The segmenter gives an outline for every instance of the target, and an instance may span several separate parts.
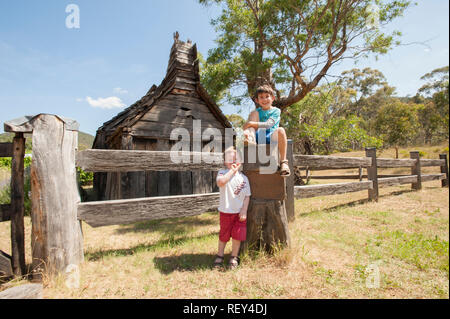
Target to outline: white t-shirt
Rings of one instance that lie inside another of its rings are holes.
[[[245,175],[238,171],[234,175],[227,184],[220,188],[220,196],[219,211],[225,213],[239,213],[243,205],[245,197],[251,195],[250,185],[248,179]],[[228,169],[223,169],[218,172],[217,177],[224,175],[230,170]]]

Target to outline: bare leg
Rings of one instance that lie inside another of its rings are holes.
[[[224,254],[225,248],[227,243],[225,242],[223,242],[219,240],[218,249],[218,255],[220,256],[224,256]]]
[[[285,132],[284,128],[278,127],[274,132],[271,137],[273,141],[277,141],[278,143],[278,148],[281,162],[285,160],[286,160],[287,148],[287,136]]]
[[[238,256],[239,252],[239,248],[240,248],[241,241],[233,239],[232,242],[232,249],[231,256]]]

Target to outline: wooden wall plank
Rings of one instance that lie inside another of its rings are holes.
[[[146,171],[145,174],[145,186],[146,192],[145,190],[146,197],[150,197],[157,196],[158,194],[158,172],[154,171]],[[148,151],[156,151],[157,147],[157,140],[153,139],[146,139],[145,142],[145,149]]]
[[[13,153],[13,144],[11,143],[0,143],[0,157],[12,157]]]
[[[162,171],[158,171],[158,195],[161,196],[166,196],[170,195],[170,174],[166,166],[166,169]],[[169,151],[170,149],[170,145],[168,140],[158,140],[156,145],[157,151]],[[171,160],[167,160],[167,162],[172,162]]]
[[[9,204],[2,204],[4,205],[0,205],[0,222],[9,221],[10,219],[11,205]]]

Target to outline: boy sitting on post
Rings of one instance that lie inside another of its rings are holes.
[[[281,110],[271,105],[275,99],[275,98],[273,89],[268,85],[264,85],[257,88],[256,95],[254,100],[260,107],[250,113],[249,120],[243,125],[244,133],[244,143],[248,145],[257,143],[264,144],[277,143],[280,157],[280,175],[284,177],[290,176],[290,171],[287,158],[286,159],[287,147],[287,136],[284,128],[280,127],[279,126]]]
[[[220,191],[220,201],[219,205],[220,219],[220,228],[218,249],[218,253],[214,262],[214,267],[219,267],[223,265],[224,257],[224,251],[227,243],[232,237],[232,248],[231,257],[229,261],[229,266],[231,269],[236,268],[239,264],[239,258],[238,256],[241,242],[246,240],[246,229],[247,211],[251,194],[249,181],[246,176],[239,171],[241,164],[238,160],[237,151],[232,147],[228,147],[224,153],[224,163],[227,169],[223,169],[218,172],[216,181]]]

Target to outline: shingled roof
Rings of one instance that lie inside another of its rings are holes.
[[[174,36],[174,43],[170,52],[170,57],[165,77],[159,86],[153,85],[147,93],[139,100],[119,113],[110,120],[104,123],[97,131],[96,139],[94,142],[94,149],[96,144],[98,133],[102,132],[107,139],[120,133],[133,125],[156,105],[157,101],[173,91],[180,90],[185,92],[190,91],[194,92],[200,96],[216,119],[225,127],[232,127],[231,124],[214,101],[210,97],[206,91],[200,83],[199,69],[196,44],[192,44],[190,40],[183,42],[179,40],[178,31]]]

